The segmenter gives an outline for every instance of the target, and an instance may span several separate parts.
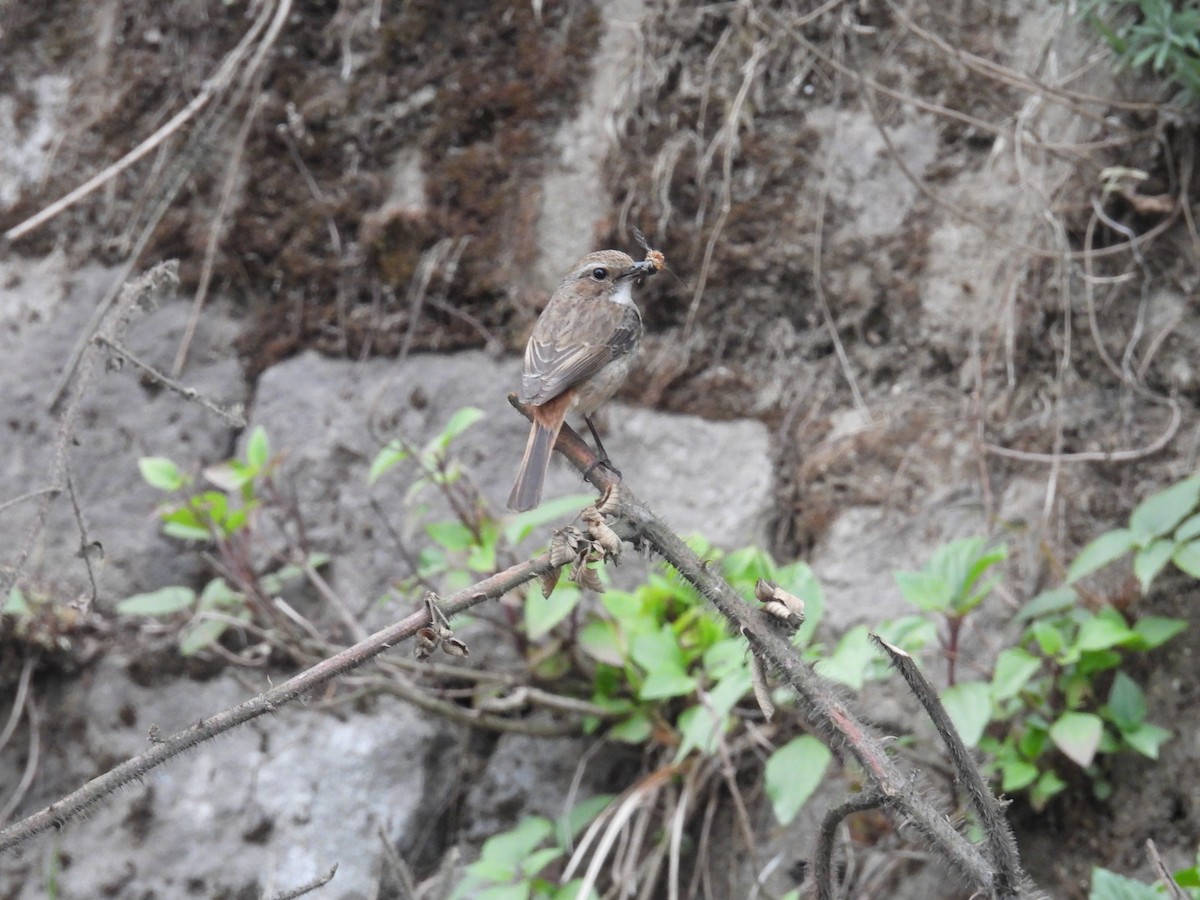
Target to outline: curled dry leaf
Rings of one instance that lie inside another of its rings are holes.
[[[548,570],[538,575],[544,599],[549,598],[557,585],[561,572],[561,565]]]
[[[803,623],[805,615],[805,605],[803,600],[768,581],[759,578],[755,587],[755,596],[763,605],[763,610],[779,622],[793,629],[797,628]]]
[[[596,570],[587,564],[586,560],[581,560],[576,561],[571,574],[571,580],[577,583],[580,587],[599,593],[603,591],[603,585]]]
[[[449,655],[457,657],[465,657],[469,656],[469,649],[463,640],[453,637],[448,637],[442,643],[442,650]]]
[[[620,494],[619,485],[611,485],[606,488],[594,507],[597,512],[606,517],[612,517],[618,514],[620,506]]]
[[[426,627],[419,629],[415,637],[414,656],[417,660],[422,661],[427,660],[436,650],[440,640],[435,631],[431,628]]]
[[[571,525],[556,531],[551,539],[548,553],[551,566],[560,567],[572,562],[577,558],[582,540],[582,534]]]
[[[596,508],[587,508],[582,513],[582,517],[587,525],[589,535],[601,548],[604,559],[617,559],[621,552],[621,539],[605,521],[601,513]]]
[[[752,652],[750,658],[750,672],[754,696],[767,722],[771,722],[776,709],[771,696],[762,659]]]

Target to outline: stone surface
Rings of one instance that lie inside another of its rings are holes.
[[[394,842],[420,828],[429,770],[419,764],[450,726],[391,700],[382,700],[368,714],[343,708],[335,715],[307,710],[297,703],[196,748],[110,798],[54,836],[37,840],[0,860],[0,884],[25,885],[4,896],[19,900],[45,897],[43,880],[29,873],[53,873],[60,897],[208,897],[263,896],[305,883],[338,864],[337,877],[320,896],[338,900],[364,897],[380,878],[383,836]],[[146,749],[151,724],[168,734],[244,699],[248,688],[229,675],[205,682],[181,679],[143,687],[131,681],[120,661],[109,658],[78,682],[62,684],[42,699],[54,711],[38,783],[28,805],[46,803],[125,757]],[[83,736],[67,738],[73,728],[83,728]],[[255,688],[269,687],[260,674]],[[11,762],[11,750],[0,758]]]
[[[415,356],[400,364],[380,359],[357,364],[305,353],[268,370],[259,381],[251,424],[266,427],[273,450],[283,458],[282,478],[295,489],[314,548],[333,555],[332,581],[354,608],[386,593],[389,583],[410,573],[384,532],[372,498],[419,549],[424,540],[418,523],[446,519],[452,513],[433,489],[427,489],[414,502],[404,499],[415,469],[405,462],[368,486],[369,465],[385,440],[400,438],[420,448],[439,433],[456,410],[473,405],[485,411],[485,418],[454,442],[453,450],[496,514],[502,513],[527,435],[527,424],[504,399],[520,372],[515,359],[497,360],[480,351],[444,356]],[[710,422],[694,417],[668,415],[613,405],[607,412],[606,447],[634,490],[679,531],[702,533],[719,546],[736,547],[760,538],[770,505],[772,477],[766,428],[755,422]],[[553,459],[544,497],[588,494],[590,489],[563,460]],[[552,526],[545,526],[537,534],[545,539]]]
[[[142,379],[139,371],[127,364],[118,370],[106,368],[106,355],[98,354],[76,416],[68,462],[90,539],[102,543],[105,555],[97,567],[101,603],[108,604],[137,591],[188,581],[198,570],[195,555],[178,553],[178,545],[161,537],[154,511],[165,496],[142,481],[138,471],[139,457],[168,455],[190,472],[224,458],[232,445],[233,431],[224,421],[199,406]],[[39,261],[8,259],[0,261],[0,282],[9,286],[0,296],[0,396],[4,396],[3,452],[0,456],[0,502],[54,485],[53,454],[59,439],[60,415],[46,407],[67,359],[115,274],[95,265],[70,272],[58,255]],[[90,591],[87,571],[77,555],[81,535],[65,490],[51,504],[49,521],[33,547],[22,583],[31,589],[69,600]],[[225,405],[244,401],[246,388],[239,364],[230,349],[237,325],[217,309],[210,309],[198,333],[182,383]],[[135,315],[126,338],[127,347],[142,360],[163,370],[170,367],[189,316],[189,304],[170,298],[157,311]],[[11,507],[0,520],[0,565],[12,565],[36,523],[38,500],[30,499]]]

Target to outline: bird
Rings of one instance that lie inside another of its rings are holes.
[[[661,267],[662,254],[649,253],[646,260],[635,262],[628,254],[617,250],[602,250],[586,255],[575,264],[554,292],[536,324],[526,346],[518,400],[529,408],[533,418],[525,451],[507,505],[511,511],[528,511],[540,503],[548,461],[568,410],[581,411],[598,444],[600,443],[589,416],[618,390],[631,370],[643,330],[640,313],[633,299],[633,287]],[[602,446],[597,446],[604,462],[608,462]]]

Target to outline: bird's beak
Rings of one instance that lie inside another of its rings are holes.
[[[639,279],[653,275],[657,271],[653,264],[648,260],[643,260],[634,263],[631,267],[623,272],[619,277],[620,279],[629,278]]]

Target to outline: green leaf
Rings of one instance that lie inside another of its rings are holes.
[[[1097,867],[1093,869],[1091,889],[1087,900],[1162,900],[1164,895],[1151,886],[1117,874],[1105,869]]]
[[[580,630],[578,638],[580,647],[590,656],[599,662],[618,667],[623,666],[627,649],[621,633],[615,623],[605,619],[597,619],[589,622]]]
[[[1135,729],[1128,731],[1123,731],[1122,737],[1127,744],[1141,754],[1152,759],[1157,759],[1160,745],[1173,736],[1172,732],[1159,726],[1148,723],[1144,723]]]
[[[1085,677],[1084,682],[1088,681],[1087,676],[1118,667],[1123,661],[1121,654],[1111,648],[1106,650],[1088,651],[1081,653],[1076,663],[1078,674]],[[1087,689],[1090,690],[1090,683]]]
[[[1174,880],[1180,887],[1189,888],[1200,888],[1200,865],[1196,865],[1185,869],[1176,870],[1173,874]]]
[[[675,756],[675,762],[682,761],[694,748],[704,754],[711,754],[715,752],[719,738],[729,727],[732,721],[731,710],[750,690],[750,674],[746,671],[728,676],[701,697],[699,702],[679,715],[677,723],[681,736],[680,744]]]
[[[727,580],[747,586],[753,586],[759,577],[774,581],[776,568],[774,561],[766,551],[754,546],[748,546],[729,552],[722,561],[721,570]]]
[[[195,591],[185,586],[170,586],[151,592],[136,594],[116,603],[117,612],[124,615],[157,616],[171,615],[190,608],[196,599]]]
[[[1123,620],[1121,614],[1110,608],[1105,608],[1081,625],[1075,645],[1081,651],[1103,650],[1119,645],[1133,637],[1134,633]]]
[[[908,572],[900,571],[893,574],[903,598],[925,612],[944,612],[949,610],[951,600],[952,588],[940,574],[927,572]]]
[[[438,544],[447,550],[459,552],[467,550],[475,544],[475,537],[471,530],[463,523],[455,520],[430,523],[425,526],[426,533]]]
[[[389,469],[410,456],[410,452],[408,448],[397,441],[392,441],[377,453],[371,464],[368,475],[368,484],[374,484],[377,479]]]
[[[521,865],[545,839],[553,833],[554,827],[550,820],[540,816],[526,816],[512,830],[489,837],[481,849],[480,861],[496,867],[487,877],[499,881],[511,879],[517,875]]]
[[[1194,578],[1200,578],[1200,540],[1193,540],[1175,548],[1171,561],[1181,570]]]
[[[1175,541],[1179,543],[1184,543],[1200,537],[1200,513],[1187,519],[1179,525],[1174,534]]]
[[[231,589],[224,578],[214,578],[207,583],[200,596],[197,605],[198,610],[241,608],[246,604],[244,595]]]
[[[661,670],[648,674],[637,694],[640,700],[654,700],[680,696],[687,696],[694,692],[698,683],[695,678],[681,671]]]
[[[23,616],[30,614],[31,608],[23,593],[15,584],[10,590],[7,598],[2,609],[0,609],[0,614]]]
[[[251,468],[235,460],[234,460],[207,467],[203,470],[203,478],[223,492],[234,493],[253,481],[255,473]]]
[[[665,623],[659,629],[645,632],[635,635],[631,643],[631,655],[634,661],[647,672],[665,672],[681,674],[686,673],[686,662],[683,651],[670,625]]]
[[[1020,736],[1017,742],[1017,748],[1028,760],[1035,760],[1041,757],[1045,749],[1049,734],[1045,728],[1035,726],[1031,724]]]
[[[560,846],[567,846],[583,832],[615,799],[614,795],[608,794],[602,794],[593,796],[578,803],[564,816],[560,817],[556,825],[557,840]]]
[[[1146,547],[1135,554],[1133,562],[1133,571],[1144,593],[1148,592],[1150,586],[1153,580],[1161,571],[1175,551],[1175,544],[1170,540],[1160,539],[1152,542]]]
[[[199,618],[192,621],[181,634],[179,646],[181,655],[190,656],[215,643],[229,626],[227,621],[210,618]]]
[[[1016,615],[1016,620],[1020,622],[1052,615],[1064,612],[1075,606],[1077,598],[1074,589],[1069,587],[1064,587],[1042,592],[1026,603]]]
[[[560,847],[551,847],[535,851],[522,861],[521,869],[525,876],[536,876],[552,861],[562,856],[565,851]]]
[[[804,804],[811,796],[821,782],[832,755],[829,749],[814,737],[803,735],[792,740],[775,750],[768,759],[765,768],[765,787],[777,819],[783,825],[790,824]]]
[[[706,649],[703,654],[703,668],[711,679],[719,680],[731,674],[748,669],[747,650],[744,639],[725,636]]]
[[[256,426],[252,431],[246,447],[246,458],[248,465],[259,472],[267,465],[269,459],[269,443],[266,431],[262,426]]]
[[[481,409],[469,406],[457,410],[450,418],[439,437],[448,442],[458,437],[476,423],[485,417],[485,413]]]
[[[1022,648],[1009,648],[999,654],[994,668],[991,686],[992,697],[996,700],[1001,701],[1016,696],[1026,684],[1041,668],[1042,660]]]
[[[1144,693],[1138,684],[1124,672],[1117,672],[1109,692],[1108,708],[1111,719],[1123,732],[1134,729],[1145,720],[1147,709]]]
[[[1054,744],[1069,758],[1084,768],[1091,765],[1100,741],[1103,730],[1103,723],[1099,716],[1090,713],[1066,712],[1050,728],[1049,735]]]
[[[1067,784],[1054,770],[1046,770],[1040,775],[1036,783],[1030,791],[1030,802],[1034,809],[1039,811],[1043,809],[1048,800],[1065,789]]]
[[[186,479],[172,460],[162,457],[145,457],[138,460],[139,469],[144,480],[153,487],[163,491],[170,492],[177,491],[186,485]]]
[[[986,682],[978,681],[958,683],[946,688],[941,692],[941,700],[955,727],[966,746],[973,747],[977,745],[991,717],[990,685]]]
[[[1187,628],[1188,620],[1153,616],[1148,616],[1136,621],[1133,629],[1136,637],[1126,644],[1132,649],[1142,651],[1153,649],[1163,644]]]
[[[1049,622],[1043,621],[1033,622],[1027,632],[1034,638],[1043,654],[1053,657],[1066,645],[1066,637],[1061,629]]]
[[[1125,529],[1117,529],[1102,534],[1086,546],[1072,562],[1067,573],[1067,583],[1070,584],[1110,563],[1135,549],[1137,545],[1133,530]]]
[[[207,528],[180,522],[167,521],[164,525],[162,530],[165,535],[179,539],[195,541],[205,541],[210,539],[211,535]]]
[[[549,598],[544,598],[540,589],[534,589],[527,596],[524,606],[524,625],[527,639],[536,641],[548,634],[556,625],[568,616],[581,600],[582,594],[578,588],[570,585],[562,585],[555,590]]]
[[[594,887],[590,889],[581,899],[580,892],[584,883],[584,878],[576,878],[561,886],[552,896],[549,900],[599,900],[599,895]]]
[[[578,493],[547,501],[535,508],[526,512],[510,515],[502,531],[506,540],[515,546],[520,544],[537,528],[545,524],[558,521],[568,516],[573,518],[582,509],[595,502],[595,495],[590,493]]]
[[[843,684],[855,690],[862,688],[866,673],[877,652],[870,640],[867,626],[856,626],[845,633],[832,654],[817,663],[816,669],[820,675]]]
[[[608,739],[635,745],[641,744],[649,739],[652,733],[652,723],[648,716],[640,712],[635,712],[627,718],[613,725],[605,734]]]
[[[1195,510],[1200,500],[1200,476],[1193,476],[1150,496],[1136,507],[1130,518],[1130,528],[1140,543],[1168,534]]]
[[[1039,772],[1038,768],[1031,763],[1018,759],[1013,759],[1002,764],[1002,777],[1001,788],[1004,793],[1013,793],[1027,787],[1037,779]]]

